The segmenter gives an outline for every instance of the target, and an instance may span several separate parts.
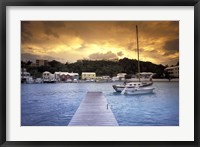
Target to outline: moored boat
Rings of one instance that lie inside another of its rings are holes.
[[[152,93],[155,88],[149,87],[146,86],[149,86],[153,84],[152,80],[153,74],[153,73],[148,72],[140,73],[140,66],[139,53],[138,32],[138,28],[136,24],[136,29],[137,45],[138,62],[138,82],[133,82],[116,85],[113,85],[113,89],[114,88],[116,92],[121,92],[121,94],[125,94],[123,93],[130,94],[141,94]],[[147,77],[145,76],[149,76],[149,81],[146,81],[142,82],[141,79],[141,73],[146,79]],[[148,88],[143,88],[146,87]]]
[[[113,89],[114,88],[116,92],[122,92],[126,86],[127,89],[134,89],[138,87],[146,87],[151,85],[154,83],[151,81],[147,82],[133,82],[121,84],[113,85]]]
[[[135,95],[140,94],[146,94],[153,93],[153,90],[156,88],[150,87],[140,87],[136,88],[128,89],[130,88],[124,88],[124,90],[120,93],[123,94]]]

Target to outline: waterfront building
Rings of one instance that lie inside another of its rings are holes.
[[[120,81],[124,81],[125,80],[125,76],[128,74],[125,73],[118,73],[117,76],[118,77]]]
[[[92,80],[96,79],[96,73],[94,72],[82,72],[82,77],[80,77],[84,80]]]
[[[102,76],[102,79],[107,80],[111,80],[110,76]]]
[[[69,74],[73,79],[73,81],[75,81],[79,80],[79,74],[77,73],[69,73]]]
[[[112,77],[112,81],[119,81],[119,77],[115,76],[116,77]]]
[[[118,72],[117,77],[124,77],[128,74],[124,73],[119,73]]]
[[[54,75],[55,73],[55,77],[56,81],[71,82],[74,81],[78,81],[79,79],[79,75],[80,74],[76,73],[71,72],[73,73],[65,72],[55,72]]]
[[[142,73],[137,73],[136,76],[138,78],[140,74],[140,78],[142,78],[146,79],[155,74],[151,72],[140,72]]]
[[[110,76],[98,76],[100,77],[96,77],[96,82],[106,82],[111,81],[111,80]]]
[[[47,71],[43,72],[43,76],[42,74],[43,78],[43,82],[46,83],[51,83],[56,82],[55,75],[56,74],[53,74]]]
[[[171,77],[175,77],[178,78],[179,76],[179,66],[171,66],[173,67],[169,67],[165,68],[165,71],[167,71]]]
[[[112,77],[112,81],[124,81],[125,80],[125,76],[128,74],[125,73],[118,73],[117,76]]]
[[[26,68],[21,68],[21,78],[26,78],[30,77],[30,73],[26,71]]]
[[[22,68],[21,71],[21,82],[24,83],[32,83],[33,81],[33,79],[30,73],[26,71],[26,68]]]
[[[55,72],[54,75],[55,73],[55,77],[56,81],[65,81],[71,77],[69,76],[68,72]]]

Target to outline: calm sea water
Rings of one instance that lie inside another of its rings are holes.
[[[155,90],[153,94],[139,95],[122,95],[119,93],[115,93],[112,87],[113,83],[67,83],[45,84],[21,84],[21,126],[67,126],[80,104],[81,100],[86,96],[87,91],[102,91],[104,95],[107,99],[110,106],[120,126],[175,126],[179,125],[179,82],[154,82],[153,87],[155,87]]]

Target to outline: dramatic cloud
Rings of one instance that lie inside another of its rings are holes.
[[[110,51],[106,53],[96,53],[89,55],[89,58],[93,60],[99,60],[103,59],[106,60],[110,60],[117,59],[117,58],[116,54],[115,54]]]
[[[29,27],[30,23],[31,22],[25,22],[21,23],[21,37],[22,41],[21,39],[22,43],[30,42],[32,39],[32,34],[30,30],[29,29],[30,25]]]
[[[137,59],[137,54],[136,50],[137,46],[136,39],[136,33],[135,26],[138,25],[139,31],[139,38],[140,58],[141,60],[153,62],[159,64],[174,64],[178,61],[179,55],[179,21],[21,21],[21,50],[22,54],[27,55],[29,54],[34,55],[35,58],[41,57],[46,58],[59,59],[63,62],[74,62],[80,59],[89,59],[93,60],[106,59],[120,59],[126,57],[132,59]],[[29,56],[25,57],[28,58]]]
[[[122,51],[121,51],[116,54],[119,56],[123,56],[124,54],[123,55]]]
[[[129,50],[133,50],[135,47],[133,42],[127,44],[127,49]]]
[[[166,52],[165,55],[173,54],[174,53],[178,53],[179,51],[179,40],[177,39],[173,40],[170,40],[168,41],[164,44],[164,48]]]
[[[59,38],[59,35],[51,30],[52,29],[46,28],[45,29],[45,34],[51,36],[51,35],[55,37],[55,38]]]

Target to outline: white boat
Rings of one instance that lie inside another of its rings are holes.
[[[68,79],[64,82],[68,83],[72,83],[74,81],[72,79]]]
[[[35,83],[39,84],[43,82],[42,78],[36,78],[35,81]]]
[[[34,81],[32,77],[30,77],[26,79],[26,83],[29,84],[35,83],[34,82]]]
[[[78,83],[78,80],[77,79],[73,79],[73,83]]]
[[[124,88],[124,90],[120,93],[123,94],[135,95],[140,94],[146,94],[153,93],[153,90],[156,88],[150,87],[140,87],[136,88],[128,89],[130,88]]]
[[[126,86],[127,89],[134,89],[140,87],[146,87],[151,85],[154,83],[151,81],[147,82],[133,82],[121,84],[113,85],[113,89],[114,88],[116,92],[122,92]]]
[[[139,52],[138,35],[138,28],[136,24],[136,30],[137,42],[137,46],[138,62],[138,82],[131,82],[126,84],[120,85],[113,85],[113,87],[117,92],[121,92],[121,94],[143,94],[152,93],[155,88],[150,87],[146,87],[151,85],[153,84],[152,80],[153,72],[149,77],[149,81],[142,82],[141,79],[140,74],[141,76],[140,69]],[[146,77],[146,75],[150,75],[148,74],[150,73],[147,72],[143,73],[143,76]]]
[[[140,73],[140,68],[139,53],[138,37],[138,29],[136,25],[136,30],[137,42],[137,46],[138,62],[138,79],[135,79],[134,78],[134,82],[128,82],[123,84],[113,85],[113,89],[114,88],[116,92],[122,92],[122,90],[126,87],[127,89],[134,90],[136,88],[140,87],[144,87],[149,86],[153,84],[152,78],[154,74],[150,72],[144,72]],[[137,80],[139,81],[137,82],[135,82]],[[145,80],[143,81],[140,80]]]

